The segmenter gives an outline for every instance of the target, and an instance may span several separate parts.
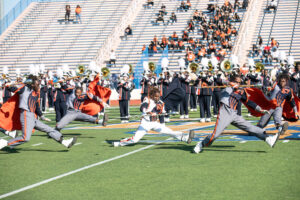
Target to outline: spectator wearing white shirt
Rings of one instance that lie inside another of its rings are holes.
[[[115,65],[116,60],[116,56],[114,50],[112,50],[110,55],[110,59],[109,63],[111,67],[113,63]]]

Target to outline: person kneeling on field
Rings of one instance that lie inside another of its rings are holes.
[[[74,92],[68,97],[67,104],[68,110],[66,115],[57,123],[56,128],[57,130],[61,130],[63,128],[71,122],[75,120],[76,121],[82,121],[94,123],[98,124],[102,124],[103,126],[107,126],[106,125],[108,118],[107,114],[105,113],[102,120],[100,120],[97,118],[93,116],[86,114],[81,111],[82,109],[83,104],[85,100],[89,99],[102,103],[104,103],[99,97],[88,92],[88,94],[84,95],[82,95],[82,88],[78,86],[75,90],[75,95]]]
[[[153,130],[160,133],[169,135],[181,141],[187,142],[189,144],[192,140],[194,136],[194,131],[190,131],[188,136],[182,133],[183,132],[174,131],[164,125],[164,114],[166,113],[164,108],[164,104],[160,99],[160,93],[158,89],[157,88],[153,88],[149,93],[149,97],[145,97],[145,98],[140,108],[141,111],[143,115],[140,125],[137,130],[134,136],[129,138],[124,139],[118,142],[113,142],[113,146],[117,147],[120,146],[124,146],[136,143],[145,135],[148,131]]]
[[[228,87],[223,90],[221,94],[221,101],[220,99],[221,104],[215,127],[213,133],[209,135],[203,140],[197,143],[194,149],[194,153],[199,153],[204,149],[201,149],[205,146],[210,146],[217,137],[221,135],[221,134],[227,126],[231,124],[237,127],[246,132],[250,133],[260,139],[265,141],[270,147],[274,147],[275,144],[279,138],[280,132],[281,134],[282,128],[278,133],[274,135],[267,135],[264,129],[260,127],[254,125],[247,121],[241,116],[237,114],[237,106],[239,103],[241,101],[248,106],[252,108],[258,112],[265,113],[270,113],[266,110],[264,110],[254,102],[248,99],[247,93],[244,88],[239,88],[241,82],[241,78],[237,75],[232,75],[230,82],[231,87]]]

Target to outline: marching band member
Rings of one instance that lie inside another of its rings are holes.
[[[58,142],[69,148],[76,142],[76,137],[68,139],[64,139],[61,133],[54,129],[41,122],[36,116],[38,116],[43,120],[47,121],[51,121],[43,116],[40,110],[39,105],[39,94],[40,82],[37,76],[29,75],[26,85],[22,84],[17,87],[10,87],[10,90],[16,94],[13,96],[11,101],[17,102],[17,98],[19,98],[19,103],[16,107],[12,112],[20,112],[19,121],[12,121],[12,115],[9,121],[7,116],[3,117],[6,124],[10,121],[14,126],[19,126],[22,130],[23,135],[7,141],[1,138],[0,143],[0,149],[6,146],[16,146],[24,143],[30,140],[33,129],[39,130],[40,131],[45,132],[52,138]],[[5,124],[2,122],[2,126]],[[10,101],[6,103],[11,103]]]
[[[271,96],[268,98],[271,100],[275,99],[276,101],[276,108],[268,110],[270,111],[263,116],[262,116],[258,124],[259,127],[263,128],[267,125],[270,120],[271,117],[273,116],[276,128],[280,130],[282,135],[287,129],[288,127],[288,122],[282,122],[282,118],[283,108],[286,101],[288,101],[293,109],[294,112],[296,116],[296,119],[300,119],[299,118],[297,107],[294,98],[293,89],[288,86],[289,77],[288,74],[280,74],[278,77],[278,84],[275,84],[273,88],[272,89]]]
[[[239,101],[243,102],[255,110],[262,113],[268,113],[268,111],[261,109],[255,102],[248,100],[245,90],[239,87],[241,82],[241,78],[237,75],[231,75],[230,85],[232,86],[226,88],[222,90],[221,99],[221,105],[214,130],[212,134],[208,135],[205,139],[197,143],[194,149],[194,153],[200,153],[205,146],[210,146],[213,142],[224,130],[227,126],[231,124],[247,132],[248,132],[262,140],[264,140],[270,147],[274,147],[275,144],[279,138],[280,132],[274,135],[267,135],[264,129],[254,125],[247,121],[241,116],[237,115],[236,107]]]
[[[189,135],[186,135],[181,132],[171,130],[171,129],[165,126],[164,121],[164,113],[165,115],[164,103],[160,99],[160,91],[156,88],[152,88],[149,92],[149,96],[145,98],[141,105],[140,109],[143,115],[141,122],[134,136],[120,140],[122,141],[113,142],[113,146],[116,147],[130,145],[134,144],[141,140],[142,138],[148,131],[153,130],[159,133],[166,134],[171,136],[181,141],[187,142],[189,144],[192,140],[194,136],[194,132],[190,131]]]
[[[131,81],[129,80],[129,76],[127,73],[123,73],[120,78],[120,82],[118,83],[117,90],[119,94],[119,107],[120,111],[121,123],[127,123],[129,119],[128,117],[129,115],[129,109],[130,93],[133,87],[133,85]]]
[[[191,78],[190,78],[188,69],[186,69],[182,72],[184,73],[181,73],[179,78],[181,82],[181,86],[185,91],[185,96],[183,100],[180,104],[180,119],[188,119],[189,117],[189,111],[188,107],[189,107],[190,90],[190,84]]]
[[[162,75],[158,81],[159,89],[161,95],[161,99],[165,98],[166,94],[167,94],[167,90],[169,86],[172,81],[172,76],[171,76],[168,68],[163,68],[162,71]],[[170,119],[168,113],[171,111],[167,109],[166,110],[167,113],[165,117],[165,122],[170,122]]]
[[[62,72],[63,73],[59,68],[57,71],[57,79],[58,79],[54,84],[54,94],[53,101],[56,114],[56,122],[59,122],[65,115],[67,111],[66,100],[67,102],[67,95],[66,91],[67,87],[63,82],[62,78],[63,76]]]
[[[214,117],[217,117],[218,112],[220,108],[221,102],[220,103],[221,92],[221,88],[214,88],[213,91],[213,96],[214,100],[213,107],[213,111]],[[214,78],[213,85],[216,86],[222,86],[223,84],[224,79],[222,71],[219,71],[217,67],[214,68],[214,73],[213,80]]]

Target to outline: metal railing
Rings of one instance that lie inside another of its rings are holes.
[[[294,38],[296,25],[297,23],[298,12],[299,12],[300,1],[298,0],[298,3],[295,17],[293,29],[291,40],[289,51],[288,55],[291,56],[291,52]]]
[[[29,3],[36,2],[64,2],[77,1],[75,0],[20,0],[19,3],[17,3],[15,7],[10,10],[0,21],[0,35],[7,29],[22,12],[31,4]]]

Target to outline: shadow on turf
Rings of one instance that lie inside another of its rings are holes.
[[[80,133],[63,133],[63,136],[69,137],[73,137],[76,136],[82,138],[94,138],[96,137],[88,136],[82,136],[82,134]],[[47,135],[34,135],[36,136],[43,137],[47,137],[51,139],[52,138]]]
[[[266,151],[259,151],[243,150],[225,149],[218,149],[221,148],[233,148],[236,146],[232,145],[214,145],[206,148],[204,148],[204,151],[221,151],[232,152],[236,152],[241,153],[239,152],[256,153],[266,153]],[[190,146],[182,144],[175,145],[169,144],[170,145],[163,144],[159,144],[157,148],[156,146],[156,149],[174,149],[187,151],[192,152],[194,147],[195,146]],[[159,146],[159,145],[165,145],[160,147]]]

